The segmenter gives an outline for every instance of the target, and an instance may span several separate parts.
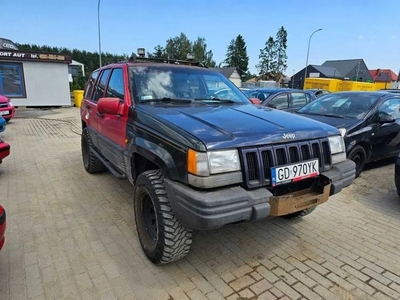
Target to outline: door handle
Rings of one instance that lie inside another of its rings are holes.
[[[91,108],[91,106],[87,104],[86,103],[85,108],[87,108],[89,111]]]

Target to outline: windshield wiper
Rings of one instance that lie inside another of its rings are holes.
[[[155,102],[172,103],[192,103],[192,100],[190,99],[183,98],[179,98],[163,97],[165,98],[149,99],[141,100],[141,102]]]
[[[235,103],[235,101],[233,100],[224,99],[214,98],[196,98],[193,100],[198,101],[214,101],[218,102],[231,103]]]
[[[345,117],[343,115],[339,115],[327,113],[326,113],[324,114],[323,115],[323,116],[332,117],[344,119]]]

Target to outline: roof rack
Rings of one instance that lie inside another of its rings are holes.
[[[128,61],[122,61],[125,62],[137,63],[142,62],[148,62],[172,64],[181,64],[186,65],[197,66],[207,68],[209,68],[200,62],[195,61],[183,60],[165,58],[147,57],[143,57],[131,56]]]

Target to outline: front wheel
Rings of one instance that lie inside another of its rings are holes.
[[[163,175],[161,170],[150,170],[139,175],[134,188],[134,211],[137,230],[142,248],[147,257],[154,263],[158,265],[164,264],[181,259],[189,252],[192,241],[192,230],[182,225],[173,213],[167,193],[164,184]]]
[[[367,155],[365,150],[362,146],[358,145],[351,150],[348,156],[349,159],[355,162],[356,166],[356,178],[360,175],[365,166],[366,160]]]

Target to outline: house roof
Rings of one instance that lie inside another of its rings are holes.
[[[209,68],[215,70],[216,70],[223,74],[225,77],[230,78],[232,74],[236,71],[237,71],[237,68],[235,67],[225,67],[221,68]]]
[[[363,59],[348,59],[346,60],[329,60],[324,62],[321,66],[323,67],[327,67],[336,68],[342,75],[343,76],[347,76],[348,73],[357,66],[359,62],[364,63]]]
[[[83,66],[84,64],[74,60],[71,60],[73,61],[69,64],[72,65],[79,65]]]
[[[329,67],[316,65],[310,65],[318,71],[323,74],[327,77],[343,77],[342,75],[337,68],[333,67]]]
[[[392,71],[393,70],[387,69],[374,69],[369,71],[373,79],[373,81],[383,82],[392,81],[397,81],[398,77],[399,76]]]

